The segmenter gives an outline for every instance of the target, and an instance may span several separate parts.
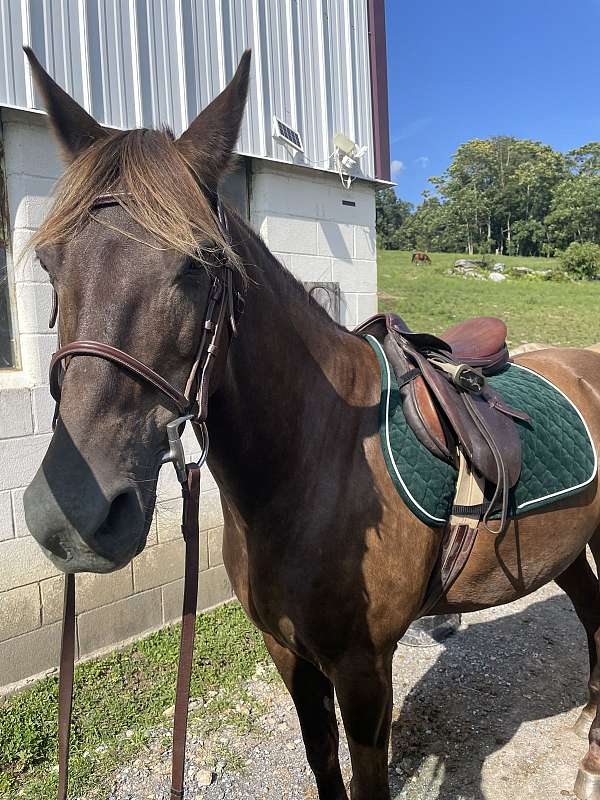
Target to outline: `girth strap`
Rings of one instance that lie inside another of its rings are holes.
[[[447,593],[467,563],[477,537],[478,529],[466,524],[449,526],[445,530],[440,554],[430,580],[422,606],[419,611],[418,617],[426,616],[435,606],[446,592]]]

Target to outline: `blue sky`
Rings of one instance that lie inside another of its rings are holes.
[[[391,159],[398,196],[417,204],[429,176],[443,173],[458,145],[470,139],[503,134],[540,140],[564,151],[600,138],[600,0],[501,0],[492,3],[481,0],[386,0]]]

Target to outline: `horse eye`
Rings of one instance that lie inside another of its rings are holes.
[[[188,258],[185,263],[182,267],[179,273],[181,277],[186,278],[190,278],[197,279],[201,277],[203,273],[203,271],[199,262],[191,258]]]
[[[192,278],[199,279],[205,275],[205,271],[203,267],[220,264],[222,256],[222,251],[213,240],[207,239],[199,241],[196,248],[196,258],[188,258],[180,269],[179,275],[184,278]]]

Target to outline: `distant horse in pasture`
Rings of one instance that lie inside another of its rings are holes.
[[[412,253],[411,263],[425,263],[432,264],[431,260],[429,256],[426,252],[420,251],[416,251]]]

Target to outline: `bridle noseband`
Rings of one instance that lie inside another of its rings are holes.
[[[174,721],[171,799],[178,800],[184,795],[185,745],[197,602],[199,559],[199,524],[200,470],[208,456],[209,438],[206,423],[211,380],[217,353],[228,348],[231,338],[237,334],[237,325],[243,311],[244,295],[234,287],[235,271],[224,255],[212,281],[205,311],[201,338],[185,388],[182,392],[170,382],[144,363],[121,349],[98,341],[77,340],[60,347],[50,361],[50,392],[56,403],[54,425],[58,421],[62,386],[68,365],[74,357],[94,357],[109,361],[153,387],[177,408],[178,416],[166,425],[167,447],[160,463],[173,462],[181,487],[183,500],[182,531],[186,547],[183,609]],[[59,691],[59,800],[66,800],[68,784],[68,767],[75,643],[75,574],[66,573],[65,584]],[[187,421],[192,423],[201,447],[201,455],[196,463],[186,463],[181,435]],[[224,238],[230,242],[227,214],[217,194],[208,196]],[[121,205],[116,195],[101,195],[92,207]],[[58,296],[55,289],[49,327],[53,328],[58,314]]]

